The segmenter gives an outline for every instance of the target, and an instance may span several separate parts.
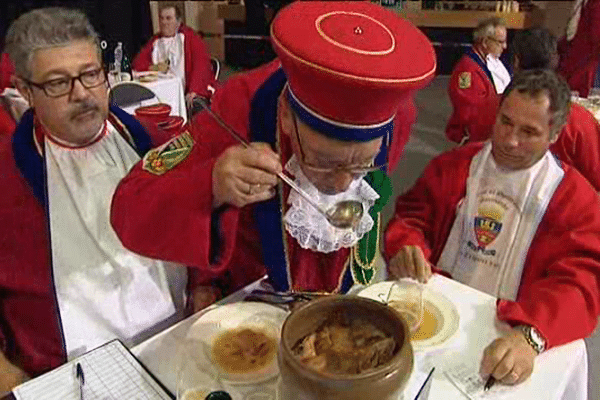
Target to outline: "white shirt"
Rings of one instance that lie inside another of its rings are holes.
[[[502,94],[511,81],[511,77],[503,62],[499,59],[490,54],[488,54],[486,58],[486,64],[492,75],[496,89],[497,94]]]
[[[184,88],[185,86],[185,57],[184,42],[185,38],[183,33],[178,33],[171,37],[165,37],[157,39],[154,43],[152,53],[152,60],[153,64],[169,61],[169,72],[180,78]]]
[[[45,145],[53,271],[55,287],[68,357],[71,358],[115,338],[120,338],[127,345],[134,345],[148,336],[163,329],[167,319],[176,319],[183,315],[185,288],[187,281],[187,273],[184,267],[139,256],[124,248],[110,224],[110,204],[117,184],[140,158],[126,140],[109,123],[106,134],[87,147],[74,149],[61,146],[46,138]]]

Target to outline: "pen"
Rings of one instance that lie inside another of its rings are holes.
[[[76,363],[76,378],[78,382],[79,388],[79,400],[83,400],[83,386],[85,382],[85,379],[82,367],[80,363]]]
[[[485,383],[484,387],[484,391],[487,391],[495,384],[496,380],[491,374]]]

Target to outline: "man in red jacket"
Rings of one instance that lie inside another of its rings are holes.
[[[376,263],[380,237],[379,214],[388,194],[384,173],[394,122],[413,120],[412,94],[431,80],[435,71],[435,55],[428,39],[413,25],[383,7],[367,2],[300,1],[291,4],[279,12],[272,25],[271,36],[279,58],[255,70],[232,77],[215,94],[210,108],[252,144],[244,147],[206,113],[200,113],[192,122],[189,133],[193,141],[183,140],[186,150],[155,149],[122,181],[113,199],[111,215],[113,225],[125,246],[140,254],[185,262],[204,272],[208,292],[212,286],[233,290],[267,274],[276,291],[346,292],[354,283],[370,283],[381,265]],[[283,171],[326,210],[341,198],[361,201],[365,211],[358,227],[347,229],[336,228],[294,191],[276,177]],[[407,109],[411,113],[398,119]]]
[[[157,70],[163,72],[169,72],[181,78],[185,88],[186,98],[189,107],[194,99],[198,96],[208,99],[212,93],[208,88],[215,83],[210,60],[210,56],[202,39],[190,28],[183,24],[181,11],[177,5],[168,4],[159,6],[159,21],[160,33],[152,37],[135,58],[132,64],[133,69],[138,71]]]
[[[600,63],[600,0],[577,0],[574,4],[573,12],[568,24],[565,40],[561,43],[560,50],[561,55],[559,73],[565,77],[572,90],[577,91],[581,97],[588,97],[597,70]]]
[[[505,384],[518,384],[531,375],[536,355],[546,349],[589,336],[594,330],[600,310],[600,197],[577,170],[556,160],[548,150],[566,121],[569,105],[570,90],[566,82],[550,70],[532,70],[517,74],[505,92],[490,142],[470,144],[440,155],[431,162],[413,188],[398,198],[395,213],[385,232],[385,255],[390,260],[389,271],[393,277],[411,276],[426,282],[435,266],[459,281],[498,298],[496,317],[514,328],[493,342],[484,351],[481,369],[483,375],[491,375]]]
[[[498,100],[498,96],[492,75],[487,64],[487,56],[491,54],[498,59],[506,47],[507,30],[503,22],[498,18],[490,18],[479,23],[474,32],[474,44],[465,54],[454,67],[450,80],[448,89],[453,111],[446,128],[446,135],[449,140],[458,143],[466,141],[477,141],[488,137],[494,122]]]

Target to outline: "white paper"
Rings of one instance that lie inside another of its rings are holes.
[[[510,387],[497,383],[491,387],[488,391],[484,391],[486,380],[481,377],[478,370],[479,366],[475,364],[471,365],[466,363],[461,363],[452,366],[444,371],[445,376],[464,394],[471,400],[484,399],[494,399],[499,397],[503,393],[511,389]]]
[[[119,400],[123,399],[134,400],[170,400],[170,397],[159,385],[143,368],[139,362],[126,349],[121,342],[114,340],[75,359],[37,378],[23,384],[14,389],[13,393],[17,400],[79,400],[79,385],[74,372],[76,363],[80,363],[83,369],[85,382],[83,388],[83,396],[85,400]]]

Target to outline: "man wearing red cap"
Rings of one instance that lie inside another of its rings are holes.
[[[477,141],[489,137],[495,117],[498,104],[498,96],[492,73],[488,67],[487,59],[490,54],[494,59],[498,59],[506,47],[507,30],[500,18],[490,18],[479,23],[474,32],[474,44],[457,63],[454,68],[450,79],[448,92],[454,109],[446,128],[446,135],[449,140],[459,143],[466,141]]]
[[[214,84],[214,76],[210,61],[210,56],[202,39],[190,28],[182,23],[182,13],[178,6],[173,4],[166,4],[159,7],[159,19],[160,33],[152,37],[133,60],[132,67],[138,71],[157,70],[163,72],[169,72],[181,78],[184,85],[188,106],[191,105],[192,100],[198,96],[209,99],[211,92],[208,87]]]
[[[234,77],[215,95],[211,108],[245,139],[252,142],[247,149],[234,139],[206,113],[199,114],[190,129],[193,144],[181,161],[170,162],[177,156],[171,150],[159,148],[137,165],[121,183],[113,199],[112,222],[124,245],[136,252],[197,266],[206,272],[206,284],[221,285],[234,289],[266,274],[277,291],[301,290],[344,293],[354,282],[369,283],[376,272],[373,267],[379,240],[379,212],[389,193],[383,168],[397,110],[403,110],[413,93],[431,80],[435,71],[435,54],[429,41],[417,28],[388,10],[368,2],[295,2],[279,12],[272,25],[271,36],[279,59],[247,74]],[[325,210],[340,200],[359,200],[367,210],[355,229],[336,229],[300,196],[278,180],[276,174],[283,172],[289,176]]]

